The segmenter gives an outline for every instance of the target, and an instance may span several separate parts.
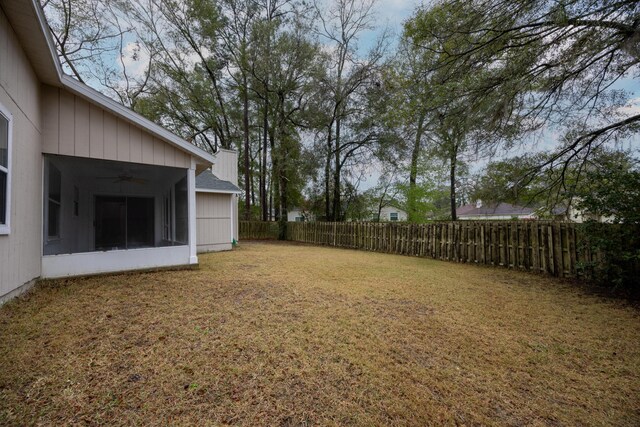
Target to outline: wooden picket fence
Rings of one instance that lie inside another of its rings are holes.
[[[314,244],[423,257],[458,262],[483,264],[550,274],[559,277],[578,277],[585,273],[578,266],[598,260],[599,255],[579,244],[580,234],[575,225],[571,223],[538,221],[460,221],[420,224],[392,223],[367,223],[351,222],[339,223],[317,222],[289,222],[287,240]],[[276,238],[278,226],[274,223],[240,222],[240,239]]]
[[[278,235],[278,224],[275,222],[249,221],[239,221],[239,240],[255,239],[260,240],[273,239],[277,239]]]

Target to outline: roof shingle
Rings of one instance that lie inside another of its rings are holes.
[[[212,173],[211,170],[207,169],[201,173],[196,177],[196,190],[204,190],[225,192],[229,193],[230,192],[240,193],[241,191],[238,187],[229,181],[221,180]]]

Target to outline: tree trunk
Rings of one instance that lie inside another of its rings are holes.
[[[279,114],[278,127],[279,143],[278,152],[279,190],[280,216],[278,222],[279,227],[278,240],[286,240],[287,234],[288,208],[288,186],[291,164],[289,149],[290,142],[288,137],[286,128],[285,105],[284,95],[280,95],[279,104]]]
[[[325,162],[325,220],[330,221],[331,219],[331,199],[330,188],[331,172],[332,136],[333,120],[328,127],[327,146],[327,150]]]
[[[262,212],[262,220],[266,222],[269,218],[266,187],[267,169],[268,132],[268,94],[265,92],[265,101],[263,117],[263,136],[262,159],[262,165],[260,187],[260,201]]]
[[[277,222],[280,218],[280,211],[279,188],[279,178],[280,174],[279,169],[279,154],[275,148],[275,143],[274,126],[272,126],[269,133],[269,139],[272,164],[271,181],[271,195],[272,199],[271,201],[273,216]]]
[[[336,119],[336,127],[335,150],[334,149],[335,157],[334,182],[333,195],[333,208],[332,221],[342,221],[341,202],[341,182],[340,178],[341,170],[340,162],[341,158],[340,145],[340,128],[341,122],[339,114]]]
[[[246,74],[243,74],[243,122],[244,144],[245,193],[245,199],[244,216],[245,220],[251,220],[251,177],[250,168],[249,119],[249,108],[248,91]]]
[[[457,155],[457,143],[451,148],[450,167],[450,195],[451,211],[451,215],[452,221],[457,221],[456,202],[456,177]]]
[[[417,211],[417,196],[416,192],[417,184],[417,177],[418,161],[421,148],[421,140],[423,132],[423,125],[425,117],[424,113],[421,113],[418,120],[415,139],[411,157],[408,202],[408,218],[409,222],[417,222],[419,215]]]
[[[281,207],[280,218],[278,222],[279,227],[278,240],[286,240],[287,235],[288,205],[288,180],[286,176],[286,172],[282,169],[280,179],[280,197]]]

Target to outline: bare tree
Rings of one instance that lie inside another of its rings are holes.
[[[328,53],[331,57],[327,78],[324,85],[330,97],[330,108],[326,125],[327,133],[325,168],[325,217],[337,221],[342,220],[341,185],[342,170],[347,160],[372,139],[360,135],[353,139],[344,140],[344,123],[359,111],[354,103],[357,92],[370,82],[383,56],[386,47],[383,36],[365,58],[359,59],[357,42],[362,33],[373,28],[375,16],[374,10],[375,0],[335,0],[327,7],[315,2],[316,15],[319,23],[317,32],[320,37],[328,42]],[[331,197],[330,190],[331,170],[333,177],[333,197]]]

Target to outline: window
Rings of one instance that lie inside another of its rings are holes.
[[[396,212],[391,212],[390,215],[390,221],[398,221],[398,213]]]
[[[188,242],[188,195],[187,178],[185,177],[176,183],[174,187],[174,196],[175,216],[174,220],[175,227],[174,231],[175,235],[175,242],[187,244]]]
[[[296,216],[295,218],[295,222],[304,222],[304,217],[300,216]]]
[[[49,161],[48,172],[48,222],[47,235],[48,239],[56,239],[60,237],[60,228],[61,192],[61,172]]]
[[[10,230],[10,206],[11,184],[11,154],[12,132],[12,117],[8,110],[3,107],[0,103],[0,234],[9,234]]]

